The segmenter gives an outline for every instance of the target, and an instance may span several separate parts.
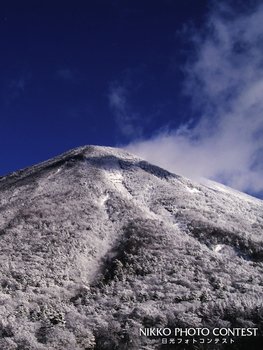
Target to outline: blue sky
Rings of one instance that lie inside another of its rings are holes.
[[[233,187],[261,197],[263,192],[262,131],[263,126],[262,79],[262,61],[263,9],[258,1],[239,1],[217,2],[201,0],[174,1],[170,0],[146,1],[117,0],[71,1],[14,1],[0,3],[0,43],[1,47],[0,114],[1,121],[0,138],[1,156],[0,175],[31,165],[78,146],[86,144],[93,144],[125,147],[152,162],[194,179],[198,179],[203,176],[223,182]]]

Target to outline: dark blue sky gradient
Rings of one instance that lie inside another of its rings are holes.
[[[0,167],[0,175],[41,161],[74,147],[86,144],[94,144],[115,146],[130,141],[129,136],[123,134],[119,128],[108,98],[111,86],[118,84],[126,87],[128,91],[129,107],[136,116],[135,122],[141,129],[141,136],[148,137],[161,128],[166,126],[175,127],[191,117],[188,98],[181,93],[184,74],[182,69],[186,60],[191,57],[193,49],[183,33],[183,28],[192,24],[197,28],[202,24],[208,10],[207,1],[199,0],[170,1],[166,0],[152,1],[106,1],[101,0],[85,1],[0,1],[0,45],[1,49],[0,64],[1,75],[0,86],[0,116],[1,120],[0,139],[1,158]]]

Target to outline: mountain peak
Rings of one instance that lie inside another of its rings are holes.
[[[72,161],[77,160],[84,160],[88,158],[99,157],[113,156],[122,159],[141,159],[129,153],[124,150],[117,148],[102,146],[89,145],[79,146],[81,147],[74,148],[50,159],[33,166],[28,167],[14,172],[5,176],[0,177],[0,179],[6,178],[11,175],[17,175],[29,171],[36,169],[40,169],[54,165],[54,166],[59,163],[66,162],[72,160]]]
[[[26,181],[34,177],[41,176],[50,172],[73,167],[78,167],[81,163],[97,165],[97,167],[102,166],[107,168],[111,166],[114,167],[126,164],[135,165],[146,168],[147,167],[149,171],[166,174],[170,174],[172,176],[168,171],[163,170],[157,166],[152,165],[140,158],[122,149],[102,146],[86,145],[87,146],[78,147],[33,166],[22,169],[2,177],[0,177],[0,189],[3,188]]]

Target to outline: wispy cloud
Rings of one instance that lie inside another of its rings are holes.
[[[263,190],[263,42],[263,5],[239,14],[230,7],[220,5],[212,10],[202,33],[192,38],[196,49],[196,55],[187,65],[186,91],[192,96],[193,106],[203,114],[196,126],[183,125],[177,130],[169,130],[147,140],[135,141],[127,146],[129,150],[176,173],[182,174],[195,179],[203,177],[218,180],[238,189],[245,191],[259,192]]]
[[[20,92],[23,92],[25,90],[26,80],[24,77],[20,77],[20,78],[12,80],[11,81],[9,86],[10,88]]]
[[[72,72],[74,71],[68,68],[61,68],[56,71],[56,76],[60,79],[67,81],[74,81],[76,77],[74,72]]]
[[[142,131],[140,126],[138,125],[139,115],[132,111],[130,105],[128,101],[128,91],[125,86],[120,84],[115,83],[111,85],[108,96],[110,106],[114,114],[115,120],[118,127],[120,131],[124,136],[129,137],[139,137]]]
[[[25,92],[28,85],[31,79],[31,74],[27,72],[28,73],[21,74],[14,78],[10,79],[10,81],[8,82],[5,94],[5,102],[8,106],[9,105],[14,101],[21,97]]]

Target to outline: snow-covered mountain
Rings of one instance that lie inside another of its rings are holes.
[[[257,199],[212,182],[202,185],[173,174],[119,149],[94,146],[86,146],[72,150],[45,162],[0,178],[0,263],[0,349],[60,350],[169,349],[237,349],[256,348],[255,338],[248,337],[236,340],[232,345],[217,344],[175,345],[162,343],[160,337],[147,337],[140,334],[139,329],[187,327],[258,328],[258,334],[262,334],[263,258],[263,202]]]

